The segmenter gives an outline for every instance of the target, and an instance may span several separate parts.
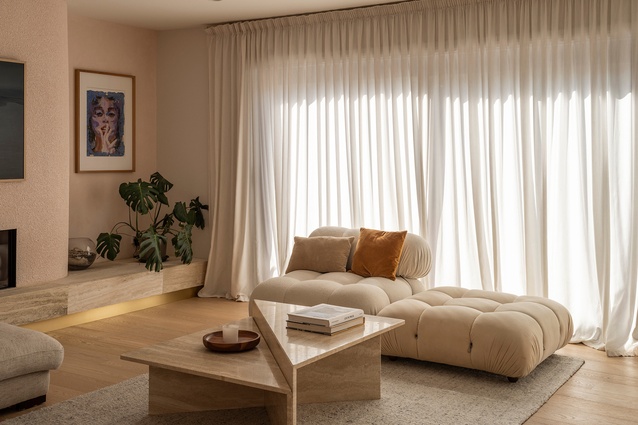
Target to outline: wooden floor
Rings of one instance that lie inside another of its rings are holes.
[[[63,343],[65,350],[64,361],[60,369],[52,372],[50,388],[46,405],[51,405],[147,372],[147,366],[120,360],[121,353],[242,318],[248,315],[247,303],[240,303],[219,299],[193,298],[55,331],[48,333]],[[541,408],[525,424],[638,424],[638,358],[607,358],[605,353],[580,345],[568,345],[558,353],[584,359],[587,363]],[[0,421],[19,415],[25,412],[9,412],[0,410]]]

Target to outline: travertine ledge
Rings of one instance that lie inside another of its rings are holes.
[[[190,265],[185,265],[177,260],[171,260],[164,263],[164,269],[158,273],[149,271],[140,263],[133,259],[113,261],[98,261],[89,268],[81,271],[70,271],[67,277],[57,280],[31,286],[5,289],[0,291],[0,322],[21,325],[56,318],[97,308],[173,292],[203,285],[207,261],[195,258]]]

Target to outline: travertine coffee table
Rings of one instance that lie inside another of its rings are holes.
[[[366,315],[366,324],[332,336],[287,329],[285,321],[289,312],[306,307],[267,301],[255,300],[254,317],[234,322],[244,329],[259,332],[263,338],[255,349],[239,353],[217,353],[208,351],[202,344],[202,336],[220,328],[213,328],[123,354],[122,359],[149,365],[149,414],[156,414],[265,406],[273,424],[296,424],[297,404],[354,400],[379,399],[381,395],[381,358],[380,335],[402,325],[404,320]]]

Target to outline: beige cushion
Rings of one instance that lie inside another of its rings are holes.
[[[419,235],[408,233],[404,242],[400,260],[396,272],[396,276],[402,276],[408,278],[419,279],[428,275],[432,265],[431,252],[427,241]]]
[[[352,243],[355,237],[339,237],[327,236],[309,237],[294,237],[295,242],[286,273],[296,270],[310,270],[323,273],[328,272],[345,272]]]
[[[0,322],[0,381],[6,379],[34,372],[56,369],[60,366],[63,358],[63,347],[57,340],[43,333]]]
[[[352,266],[352,258],[354,254],[358,241],[359,235],[359,229],[353,229],[341,227],[333,226],[324,226],[316,229],[309,235],[309,237],[324,236],[331,236],[350,237],[354,238],[351,245],[351,249],[346,267],[346,270],[350,270]]]

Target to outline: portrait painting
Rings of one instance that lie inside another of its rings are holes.
[[[134,154],[135,119],[134,115],[135,89],[135,80],[133,76],[92,71],[76,70],[76,172],[112,172],[135,171]]]
[[[123,109],[125,102],[125,93],[119,92],[105,92],[101,91],[87,90],[87,143],[86,147],[88,156],[123,156],[125,152],[125,144],[123,131],[125,127]]]

